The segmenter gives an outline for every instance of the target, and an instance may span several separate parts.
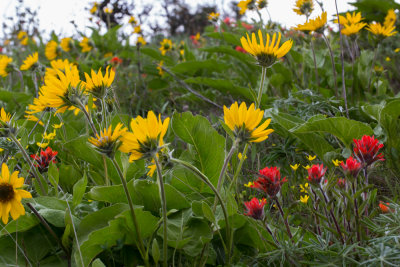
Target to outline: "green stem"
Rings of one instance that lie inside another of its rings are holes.
[[[199,178],[210,187],[210,188],[216,195],[220,203],[223,213],[226,225],[226,237],[228,241],[228,244],[230,244],[231,236],[230,232],[229,219],[227,211],[223,201],[218,191],[204,174],[194,166],[187,162],[178,159],[172,158],[171,159],[172,162],[180,164],[194,173]],[[226,253],[228,256],[228,262],[230,262],[230,247],[226,249]]]
[[[320,86],[318,72],[316,60],[315,49],[314,51],[314,46],[312,38],[312,37],[311,35],[310,44],[313,56],[314,67],[315,71],[315,77],[317,84],[318,88]]]
[[[78,103],[80,107],[80,108],[86,117],[89,124],[93,132],[93,134],[98,135],[97,129],[96,129],[92,120],[89,113],[87,111],[85,107],[81,101],[79,100],[78,99]]]
[[[237,194],[238,188],[237,181],[239,174],[241,171],[244,161],[246,157],[247,152],[250,144],[246,143],[243,151],[242,156],[240,160],[236,170],[234,174],[234,176],[230,185],[229,190],[230,191],[233,185],[235,185],[236,191]]]
[[[162,173],[162,168],[160,163],[157,157],[157,153],[153,157],[153,158],[155,162],[157,170],[158,182],[161,201],[162,206],[163,226],[164,224],[163,231],[163,267],[167,267],[167,216],[167,212],[166,199],[164,185]]]
[[[33,174],[35,177],[40,187],[40,189],[42,193],[42,195],[46,195],[46,191],[38,174],[36,168],[33,164],[25,150],[21,144],[18,140],[14,135],[13,133],[10,133],[10,137],[13,141],[18,147],[24,158],[29,165],[32,169]]]
[[[371,81],[372,83],[372,75],[376,61],[379,47],[380,43],[379,45],[379,42],[375,49],[374,54],[373,60],[371,65],[369,78],[368,83],[367,91],[371,93],[372,96]]]
[[[335,64],[334,57],[334,55],[330,44],[329,41],[325,35],[326,34],[322,34],[324,40],[328,48],[330,55],[332,67],[332,69],[334,77],[334,82],[336,97],[340,96],[339,95],[339,93],[337,85],[337,76]]]
[[[135,227],[137,239],[138,247],[146,266],[149,266],[148,258],[148,254],[146,252],[143,241],[141,237],[139,225],[138,223],[133,204],[132,199],[129,192],[126,181],[122,172],[122,171],[119,166],[115,159],[116,158],[112,158],[113,165],[114,165],[117,171],[121,181],[130,209],[131,213],[131,216]]]
[[[256,108],[259,108],[261,105],[262,96],[264,84],[266,75],[267,69],[266,67],[262,67],[262,75],[260,85],[258,92],[257,100],[256,104]]]
[[[287,232],[291,240],[292,240],[293,237],[288,223],[287,218],[285,218],[285,216],[281,206],[277,197],[275,195],[274,199],[280,213],[286,227]]]

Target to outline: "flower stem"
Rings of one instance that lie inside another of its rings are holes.
[[[324,39],[329,51],[331,60],[333,74],[334,76],[334,83],[336,96],[337,98],[339,94],[337,84],[337,75],[335,65],[334,57],[332,49],[328,39],[327,38],[325,34],[323,34],[323,39]]]
[[[318,88],[320,86],[318,72],[316,61],[316,57],[315,53],[314,46],[312,38],[312,37],[311,35],[310,43],[313,56],[314,67],[315,71],[315,77],[317,84]]]
[[[371,93],[372,94],[371,84],[372,80],[372,73],[376,62],[379,46],[380,45],[379,42],[375,49],[374,54],[373,60],[371,65],[369,78],[368,83],[367,91]]]
[[[262,96],[264,84],[266,76],[267,69],[266,67],[262,67],[262,73],[260,85],[258,92],[257,100],[256,104],[256,108],[259,108],[261,105]]]
[[[78,99],[78,103],[80,107],[80,108],[86,117],[89,124],[93,132],[93,134],[97,135],[98,134],[97,129],[96,129],[92,120],[89,113],[87,111],[85,107],[81,101],[79,100]]]
[[[275,195],[274,199],[278,208],[282,218],[286,227],[287,232],[291,240],[292,240],[293,237],[288,223],[287,218],[285,218],[285,216],[278,199]]]
[[[162,207],[163,225],[164,225],[163,230],[163,267],[167,267],[167,212],[166,199],[164,185],[162,173],[162,168],[160,163],[157,157],[156,153],[153,157],[154,160],[156,165],[157,171],[159,189]]]
[[[33,174],[35,177],[38,183],[43,196],[47,194],[45,189],[42,183],[41,177],[39,177],[39,174],[38,174],[35,166],[34,166],[27,153],[21,144],[18,140],[14,135],[13,133],[10,133],[10,137],[16,145],[17,145],[25,160],[29,165],[32,169]]]
[[[315,212],[315,221],[317,229],[318,234],[321,236],[322,236],[321,230],[320,227],[320,223],[319,218],[317,214],[318,207],[317,196],[316,192],[311,188],[312,192],[314,196],[314,203],[313,207]]]
[[[237,181],[238,177],[243,165],[249,146],[248,143],[246,143],[242,154],[242,158],[240,160],[231,183],[229,187],[229,191],[230,191],[232,186],[234,185],[236,189],[236,193],[238,194],[238,188]]]
[[[358,205],[357,200],[355,194],[356,194],[356,190],[355,185],[356,181],[355,180],[352,184],[352,189],[354,200],[355,217],[355,221],[356,227],[355,225],[357,237],[357,241],[360,242],[361,238],[360,237],[359,220],[359,216]]]
[[[149,266],[148,258],[148,254],[146,252],[143,241],[141,237],[139,225],[138,223],[133,204],[132,199],[129,192],[126,181],[122,172],[115,158],[112,158],[113,165],[114,165],[117,171],[121,181],[130,209],[131,213],[131,216],[135,227],[138,246],[141,255],[144,261],[146,266]]]
[[[269,227],[266,221],[264,221],[264,225],[266,229],[273,239],[278,246],[280,245],[279,241],[278,241],[273,233]]]

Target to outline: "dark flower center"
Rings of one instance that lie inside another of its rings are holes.
[[[12,185],[7,183],[1,183],[0,186],[0,203],[6,203],[10,201],[14,198],[14,190]]]

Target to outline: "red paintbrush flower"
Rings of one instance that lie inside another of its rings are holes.
[[[355,179],[358,175],[358,174],[362,167],[362,164],[356,159],[350,156],[346,161],[346,163],[342,162],[341,165],[342,168],[345,174],[349,174],[353,176]]]
[[[388,213],[389,211],[393,211],[389,209],[389,203],[385,203],[381,201],[380,200],[379,207],[383,214],[384,213]]]
[[[123,60],[116,56],[114,57],[109,61],[114,65],[117,65],[122,63],[123,61]]]
[[[343,188],[345,188],[346,184],[346,179],[342,178],[339,178],[337,181],[337,183],[338,187]],[[327,180],[326,181],[327,183]]]
[[[313,183],[318,184],[320,183],[327,169],[326,167],[324,170],[323,164],[313,164],[308,170],[308,180]]]
[[[244,203],[245,206],[247,210],[247,213],[244,213],[244,215],[249,216],[257,220],[263,220],[264,216],[264,205],[266,204],[266,200],[264,197],[262,200],[256,199],[258,198],[253,198],[251,201],[247,202]]]
[[[281,187],[284,182],[286,182],[286,177],[282,178],[281,177],[280,171],[281,170],[276,167],[272,167],[270,168],[266,167],[258,172],[261,174],[251,187],[254,188],[258,189],[264,192],[273,198],[279,192]]]
[[[356,158],[361,162],[368,166],[375,162],[376,161],[384,161],[383,154],[379,153],[379,151],[384,145],[380,143],[379,144],[379,140],[374,138],[374,136],[370,136],[364,135],[360,140],[353,139],[355,145],[353,151]]]
[[[246,53],[247,53],[245,49],[244,49],[240,46],[236,46],[235,50],[239,52]]]
[[[34,160],[37,163],[33,165],[38,168],[38,170],[42,173],[46,171],[48,169],[50,162],[56,163],[56,159],[55,161],[56,156],[58,153],[57,151],[53,151],[50,147],[47,147],[45,151],[41,150],[40,155],[41,156],[39,156],[35,154],[30,155]]]

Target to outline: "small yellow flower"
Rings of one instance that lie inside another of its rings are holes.
[[[294,172],[295,171],[296,171],[300,165],[301,164],[293,164],[295,165],[290,165],[290,166]]]
[[[41,148],[46,148],[49,144],[50,143],[45,143],[37,142],[37,146]]]
[[[94,2],[92,8],[90,10],[91,15],[92,14],[96,13],[96,12],[98,9],[98,3],[96,2]]]
[[[134,33],[141,33],[141,26],[139,25],[135,27],[134,28],[133,34]]]
[[[48,60],[54,60],[56,57],[60,55],[60,50],[56,41],[52,40],[46,44],[45,51],[45,55]]]
[[[93,45],[92,47],[91,42],[89,38],[86,37],[85,36],[79,44],[81,46],[83,54],[85,52],[89,52],[93,49]]]
[[[363,28],[368,24],[364,23],[358,23],[356,24],[345,24],[343,30],[342,28],[341,33],[347,36],[350,36],[356,34]]]
[[[342,162],[343,164],[343,161],[342,160],[334,159],[336,160],[332,160],[332,163],[337,167],[339,167]]]
[[[7,124],[9,124],[11,120],[11,114],[7,113],[3,107],[2,106],[0,113],[0,125]]]
[[[347,11],[346,16],[339,15],[340,24],[342,25],[351,24],[357,24],[363,20],[365,18],[362,18],[361,13],[362,12],[354,12],[352,13],[348,12]],[[335,19],[334,23],[338,23],[338,19]]]
[[[221,14],[217,13],[211,12],[208,16],[208,20],[213,21],[217,21],[220,15]]]
[[[309,196],[307,195],[303,195],[305,196],[300,196],[300,202],[306,204],[307,204],[308,200],[309,200]]]
[[[300,192],[305,193],[306,193],[308,188],[309,188],[309,184],[307,183],[305,183],[304,186],[302,184],[298,185],[300,186]]]
[[[306,157],[310,162],[313,161],[316,157],[316,155],[313,156],[309,155]]]
[[[242,153],[239,152],[238,155],[239,160],[241,160],[243,156],[242,157]],[[244,160],[248,159],[247,158],[247,157],[245,154]]]
[[[53,127],[54,129],[58,129],[62,127],[63,126],[63,122],[59,123],[61,124],[54,124]]]
[[[369,27],[365,28],[373,34],[382,39],[388,37],[395,35],[397,32],[396,30],[395,32],[395,27],[394,25],[390,26],[391,25],[387,26],[381,25],[382,24],[376,22],[368,25],[368,26]]]
[[[8,74],[12,71],[12,67],[11,62],[12,64],[13,59],[5,55],[0,55],[0,76],[4,77],[8,76]]]
[[[390,9],[387,14],[385,18],[384,25],[386,27],[390,27],[394,26],[395,23],[397,18],[396,14],[394,10],[395,9]]]
[[[244,0],[240,1],[237,5],[237,8],[238,6],[240,10],[239,11],[240,15],[243,15],[247,10],[247,9],[251,10],[255,8],[254,7],[255,0]]]
[[[110,14],[114,11],[110,8],[105,8],[104,11],[106,14]]]
[[[106,71],[106,72],[103,77],[103,75],[100,67],[97,73],[93,70],[91,70],[91,75],[90,77],[88,73],[84,73],[86,81],[85,88],[88,92],[91,92],[94,96],[98,97],[102,97],[107,93],[107,89],[110,88],[114,80],[115,76],[115,72],[107,66]]]
[[[390,57],[386,57],[385,60],[386,62],[390,62],[391,60],[391,58]]]
[[[159,75],[162,76],[164,73],[164,69],[163,71],[162,67],[164,63],[164,61],[160,61],[157,65],[157,70],[159,71]]]
[[[23,71],[28,70],[38,62],[38,52],[36,52],[31,55],[30,55],[24,60],[23,65],[19,69]]]
[[[314,7],[313,0],[297,0],[294,8],[293,11],[299,15],[304,15],[309,16],[312,12]]]
[[[105,154],[111,158],[113,157],[116,151],[119,147],[121,143],[119,141],[123,134],[125,134],[127,130],[123,125],[122,123],[118,123],[114,129],[113,131],[111,126],[110,125],[108,129],[105,128],[104,130],[100,131],[100,135],[96,134],[96,137],[90,137],[88,141],[101,153]]]
[[[142,45],[146,45],[147,43],[143,37],[144,36],[140,36],[137,38],[136,45],[141,44]]]
[[[400,52],[400,48],[397,48],[393,51],[396,53]]]
[[[162,55],[165,55],[168,51],[172,50],[172,41],[169,39],[164,38],[162,42],[160,42],[161,47],[158,49],[160,50]]]
[[[309,165],[305,166],[302,166],[303,168],[307,170],[311,168],[311,166]]]
[[[156,165],[154,159],[152,161],[153,164],[147,166],[147,167],[149,170],[147,173],[148,176],[153,177],[154,173],[156,170]]]
[[[63,38],[60,43],[60,47],[66,52],[69,52],[71,49],[72,38],[68,37],[67,38]]]
[[[137,21],[135,17],[131,16],[128,22],[129,23],[133,25],[136,25],[137,23]]]
[[[50,134],[45,133],[42,135],[43,139],[48,140],[53,140],[56,136],[56,132],[55,129],[52,133],[48,133]]]
[[[319,32],[323,31],[324,27],[327,22],[327,12],[323,12],[321,15],[314,19],[311,19],[307,22],[301,25],[298,25],[296,28],[295,26],[295,30],[298,30],[306,32]]]

